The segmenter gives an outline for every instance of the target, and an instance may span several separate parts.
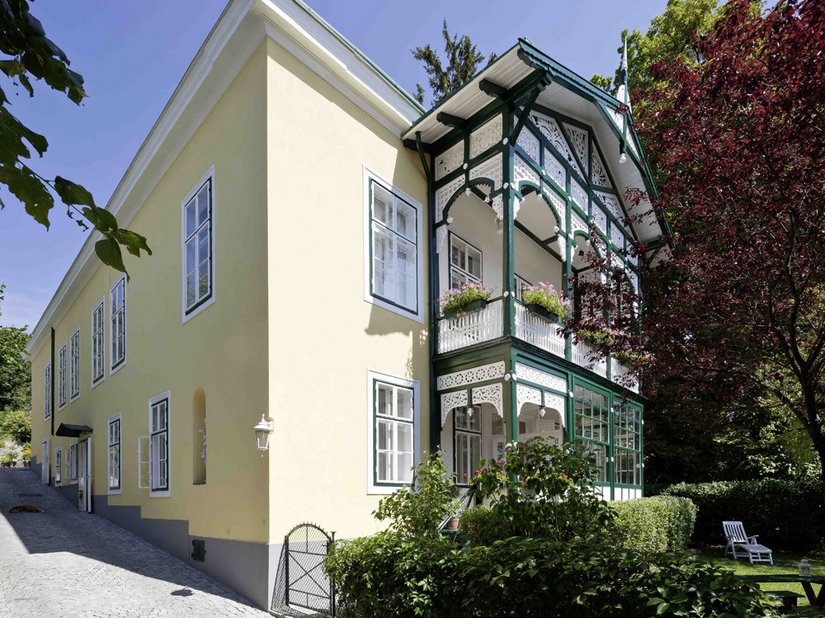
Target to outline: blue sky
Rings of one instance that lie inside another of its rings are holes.
[[[202,42],[226,4],[225,0],[121,0],[113,3],[100,0],[38,0],[31,5],[49,35],[70,57],[73,69],[83,74],[89,98],[79,107],[37,83],[33,100],[6,83],[2,86],[12,101],[12,112],[30,127],[46,136],[50,144],[47,154],[32,167],[46,177],[61,175],[87,186],[100,206],[105,204]],[[595,71],[611,75],[619,61],[616,50],[623,27],[646,30],[651,18],[664,10],[667,0],[468,0],[403,2],[399,0],[308,0],[311,6],[411,93],[418,81],[425,83],[425,75],[409,51],[416,46],[428,42],[440,44],[441,19],[446,18],[451,31],[469,34],[482,53],[503,53],[522,35],[566,66],[589,78]],[[27,216],[15,199],[2,190],[6,208],[0,212],[0,283],[6,283],[5,300],[0,306],[0,325],[34,326],[85,239],[85,233],[65,216],[64,207],[54,207],[48,232]]]

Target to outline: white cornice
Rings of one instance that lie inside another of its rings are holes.
[[[420,114],[420,110],[380,71],[313,13],[294,0],[231,0],[196,55],[114,191],[107,205],[123,227],[127,227],[164,174],[265,37],[269,36],[312,70],[321,76],[395,135],[400,136]],[[102,267],[94,253],[94,245],[101,235],[92,232],[87,238],[33,331],[27,350],[31,353],[41,346],[50,325],[57,323],[97,269]]]

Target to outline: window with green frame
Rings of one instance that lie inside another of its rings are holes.
[[[577,384],[574,391],[574,418],[575,436],[584,442],[588,448],[594,453],[596,460],[597,474],[594,480],[601,483],[609,482],[610,413],[609,402],[609,397],[604,393],[592,390]]]
[[[418,211],[414,206],[389,189],[370,178],[370,210],[371,266],[370,295],[414,314],[418,311]]]
[[[375,484],[396,485],[408,484],[412,482],[412,469],[414,462],[414,389],[374,379],[374,454]]]
[[[615,452],[614,479],[615,484],[641,486],[641,437],[642,433],[641,410],[637,407],[626,403],[615,406],[613,418],[614,452]]]
[[[454,426],[454,450],[456,478],[459,485],[467,485],[478,467],[481,457],[481,410],[477,407],[460,407],[453,410]]]

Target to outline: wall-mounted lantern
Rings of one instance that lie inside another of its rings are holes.
[[[265,415],[262,414],[261,420],[252,428],[256,437],[257,448],[261,456],[263,457],[264,452],[268,450],[270,435],[273,430],[273,422],[266,419]]]

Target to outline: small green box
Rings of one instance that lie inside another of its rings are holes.
[[[197,561],[204,562],[206,554],[205,544],[205,540],[201,539],[192,539],[192,548],[193,550],[191,556],[192,560]]]

